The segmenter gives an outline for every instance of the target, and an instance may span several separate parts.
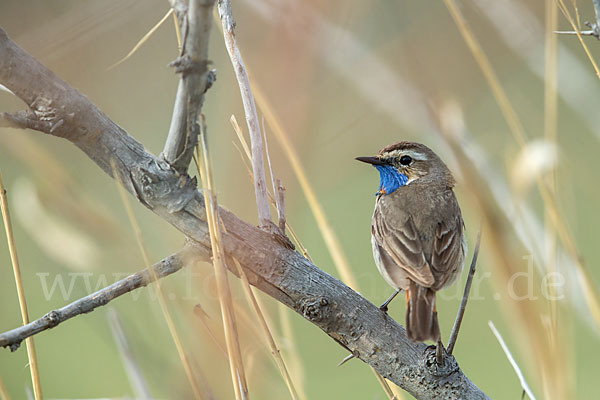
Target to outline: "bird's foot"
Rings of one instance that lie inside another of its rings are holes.
[[[435,359],[437,364],[439,365],[443,365],[446,352],[446,351],[441,340],[438,340],[436,347]]]

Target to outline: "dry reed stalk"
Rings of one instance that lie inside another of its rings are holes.
[[[0,203],[7,239],[13,270],[23,324],[24,325],[29,324],[29,319],[24,286],[23,284],[16,245],[13,234],[11,221],[6,193],[3,182],[1,172],[0,174]],[[34,393],[35,399],[39,400],[43,399],[39,369],[34,340],[32,337],[26,338],[26,346],[28,355],[29,365]]]
[[[212,178],[212,171],[209,156],[204,120],[195,122],[200,124],[200,134],[196,149],[199,159],[198,168],[203,188],[203,194],[206,207],[207,219],[213,256],[213,265],[216,279],[222,318],[233,386],[235,394],[237,400],[245,400],[249,397],[241,353],[238,334],[235,322],[235,316],[227,273],[224,263],[224,257],[218,213]]]
[[[162,287],[161,282],[152,266],[149,256],[147,252],[142,233],[131,206],[128,200],[127,194],[122,181],[114,165],[112,165],[113,173],[117,182],[117,186],[131,226],[134,232],[138,246],[146,266],[150,271],[155,284],[157,297],[159,301],[159,305],[166,322],[170,334],[173,340],[180,360],[184,369],[187,378],[191,386],[196,399],[203,399],[201,390],[195,379],[191,364],[184,350],[183,344],[175,326],[172,316],[168,308]]]
[[[129,59],[132,55],[136,53],[137,51],[156,31],[168,18],[171,14],[175,15],[171,7],[168,12],[162,17],[160,21],[147,32],[136,44],[128,53],[128,54],[114,64],[107,68],[107,70],[111,70],[124,62]]]
[[[259,320],[263,333],[263,335],[271,351],[271,353],[277,365],[293,400],[298,400],[298,395],[285,363],[269,327],[259,304],[255,296],[245,273],[238,260],[235,258],[233,259],[243,283],[243,287],[249,302],[252,306]]]

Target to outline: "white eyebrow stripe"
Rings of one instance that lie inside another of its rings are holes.
[[[412,150],[395,150],[389,153],[388,152],[388,156],[393,157],[397,157],[401,155],[407,155],[411,157],[415,160],[421,161],[428,160],[427,156],[424,154],[420,152]]]

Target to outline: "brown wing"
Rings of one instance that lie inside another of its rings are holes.
[[[402,268],[412,280],[421,285],[427,287],[432,286],[435,281],[431,270],[425,258],[417,230],[411,216],[400,210],[395,210],[384,218],[380,207],[376,207],[373,217],[372,232],[374,240],[385,252],[390,257],[382,257],[383,266],[388,272],[389,276],[395,276],[393,268]],[[388,262],[390,258],[394,263]]]
[[[437,227],[434,238],[430,264],[435,278],[435,289],[437,290],[451,283],[458,275],[464,263],[465,251],[463,247],[463,222],[459,212],[451,215],[455,216],[449,220],[440,222]]]

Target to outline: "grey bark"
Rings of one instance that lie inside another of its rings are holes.
[[[287,245],[278,236],[261,230],[237,218],[233,213],[221,208],[219,212],[224,224],[223,243],[226,256],[237,258],[247,273],[250,283],[297,312],[382,375],[420,399],[484,399],[489,398],[463,374],[453,356],[449,355],[442,367],[435,364],[435,350],[423,344],[410,342],[401,326],[358,293],[318,268]],[[128,191],[148,208],[177,228],[199,246],[200,252],[205,255],[210,244],[203,200],[196,188],[195,180],[174,170],[169,164],[145,151],[143,146],[103,113],[83,95],[63,81],[18,46],[0,28],[0,81],[27,104],[29,111],[12,114],[1,113],[0,118],[12,126],[30,128],[69,140],[83,151],[109,175],[118,175]]]

